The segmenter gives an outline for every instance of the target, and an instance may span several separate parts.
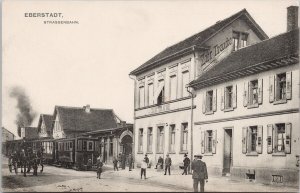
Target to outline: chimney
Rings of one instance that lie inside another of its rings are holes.
[[[86,113],[90,113],[90,105],[87,105],[85,106],[84,107]]]
[[[298,28],[298,6],[289,6],[287,9],[287,31],[291,31]]]

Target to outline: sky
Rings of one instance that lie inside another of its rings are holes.
[[[291,5],[299,5],[297,0],[209,0],[166,0],[160,1],[156,0],[106,1],[72,1],[68,0],[54,1],[41,0],[37,1],[4,0],[2,8],[2,125],[13,133],[17,133],[15,122],[17,111],[15,98],[9,97],[9,92],[12,87],[17,86],[24,88],[31,102],[31,106],[37,115],[31,126],[37,126],[39,114],[53,114],[55,105],[82,107],[88,104],[93,108],[106,108],[113,109],[120,118],[133,124],[134,83],[128,74],[133,70],[167,47],[172,45],[228,17],[245,8],[270,38],[286,31],[286,23],[287,7]],[[63,19],[52,18],[25,17],[25,13],[41,13],[44,12],[62,13]],[[48,20],[59,20],[78,21],[80,24],[43,24]]]

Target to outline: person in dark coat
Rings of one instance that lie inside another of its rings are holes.
[[[146,153],[144,158],[147,164],[148,167],[149,164],[149,157],[148,159],[147,155]]]
[[[125,169],[126,165],[126,157],[125,153],[123,153],[121,158],[122,162],[122,169]]]
[[[163,163],[164,161],[162,157],[160,156],[159,155],[158,161],[156,165],[156,169],[155,167],[156,170],[158,166],[162,169],[163,169]]]
[[[129,171],[132,171],[133,159],[132,155],[130,154],[129,153],[128,157]]]
[[[119,166],[117,167],[122,168],[122,163],[121,165],[122,161],[122,153],[119,153],[117,160],[118,158],[118,164]]]
[[[101,158],[97,159],[97,178],[100,179],[101,177],[102,170],[103,164],[102,160],[100,159]]]
[[[184,170],[182,174],[183,176],[184,174],[187,175],[188,166],[190,165],[190,160],[187,155],[186,153],[184,156],[183,164],[184,162],[184,169],[183,167]]]
[[[193,160],[191,168],[193,170],[193,174],[192,177],[194,182],[193,183],[194,192],[198,192],[198,185],[200,181],[200,192],[204,192],[204,189],[205,181],[208,182],[208,175],[207,170],[206,163],[201,160],[202,159],[202,155],[197,155],[193,156],[196,157],[196,160]]]
[[[116,157],[114,157],[113,160],[114,171],[117,170],[118,172],[118,161]]]
[[[168,154],[166,155],[165,164],[165,174],[163,175],[166,175],[168,169],[169,176],[170,174],[170,167],[172,163],[172,161]]]
[[[9,155],[8,162],[9,170],[11,174],[12,172],[12,164],[13,160],[12,162],[13,158],[12,160],[12,155]]]

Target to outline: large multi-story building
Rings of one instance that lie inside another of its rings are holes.
[[[186,152],[192,159],[193,149],[193,110],[200,109],[199,105],[193,104],[193,99],[186,85],[199,77],[232,52],[246,46],[248,46],[269,38],[253,19],[248,12],[244,9],[228,18],[218,22],[206,29],[164,50],[136,69],[129,74],[135,77],[135,105],[134,109],[135,157],[138,164],[142,159],[144,154],[148,154],[151,163],[155,164],[159,156],[165,157],[168,153],[174,162],[173,167],[178,169],[178,165],[182,163],[183,156]]]
[[[175,163],[175,169],[182,161],[182,153],[197,154],[202,154],[207,164],[209,173],[213,175],[226,175],[234,178],[254,180],[264,183],[271,183],[291,185],[298,184],[299,176],[299,99],[299,76],[298,7],[292,5],[288,10],[288,31],[269,39],[245,9],[232,16],[177,44],[166,49],[138,68],[130,73],[135,76],[135,97],[134,126],[136,157],[137,162],[147,153],[152,163],[156,163],[158,157],[169,154]]]

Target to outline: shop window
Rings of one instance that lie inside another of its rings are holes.
[[[149,127],[148,130],[147,136],[148,134],[147,141],[147,152],[152,152],[153,137],[153,131],[152,127]]]
[[[175,135],[176,137],[175,125],[170,125],[170,139],[169,137],[170,143],[170,147],[169,151],[173,153],[175,152]]]
[[[163,126],[159,126],[158,128],[157,145],[157,152],[160,153],[164,152],[164,128]]]
[[[217,131],[213,130],[206,130],[201,132],[201,153],[205,154],[209,154],[216,153],[216,151]]]
[[[188,147],[188,123],[182,123],[181,128],[182,126],[181,141],[182,141],[181,144],[181,151],[187,151],[188,149],[187,145]]]
[[[258,153],[261,154],[262,152],[262,142],[263,128],[261,125],[257,126],[257,125],[255,126],[243,127],[243,131],[242,148],[243,153],[246,153],[250,155],[257,155]]]
[[[139,152],[143,152],[143,130],[141,127],[139,130],[139,137],[138,146],[138,150]]]

